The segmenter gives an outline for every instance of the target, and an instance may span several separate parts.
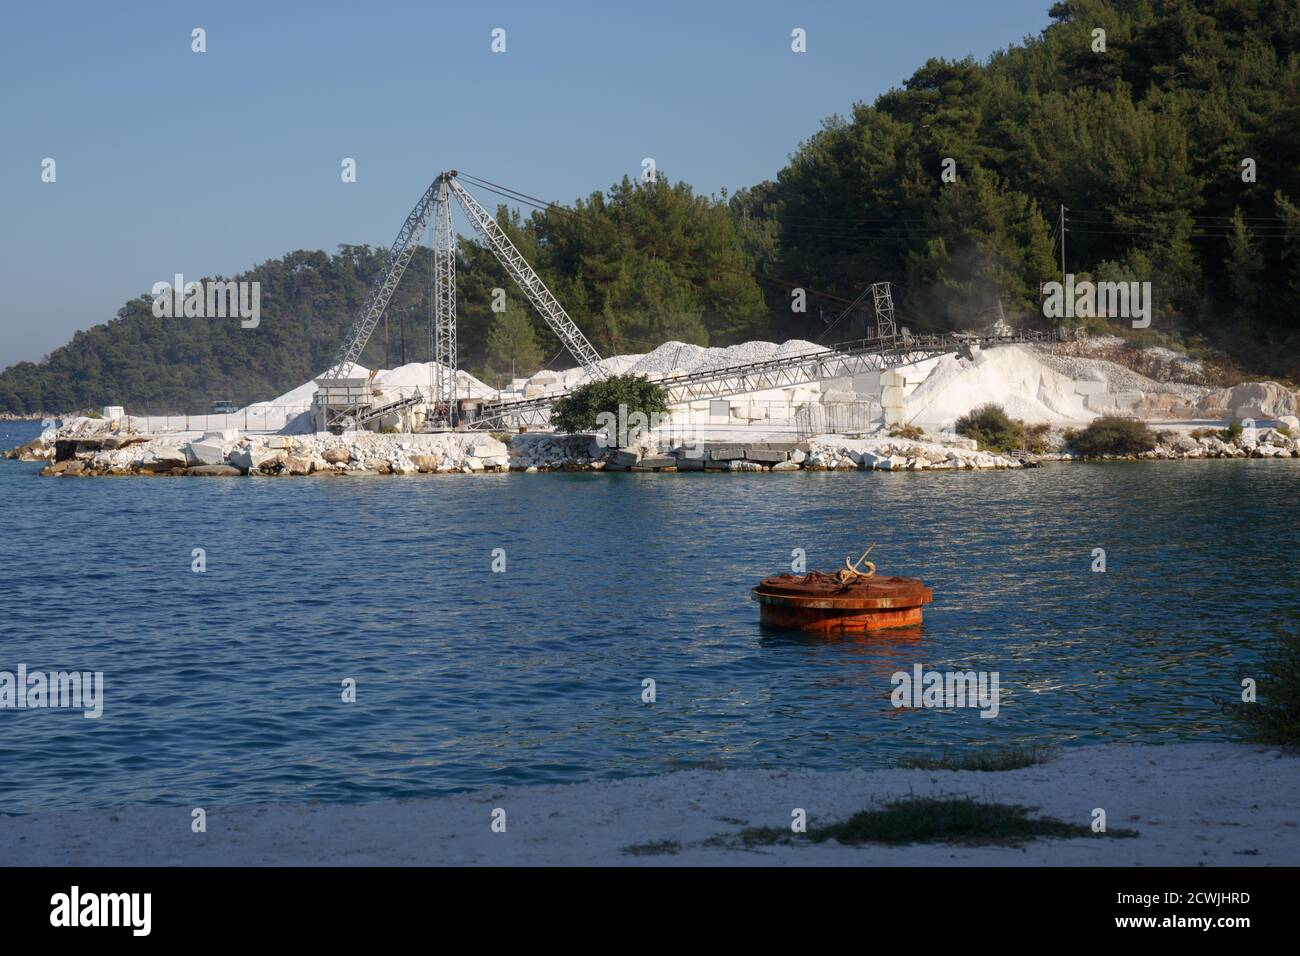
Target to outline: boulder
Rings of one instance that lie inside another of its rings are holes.
[[[800,471],[800,465],[793,460],[786,460],[772,464],[771,471],[777,472]]]
[[[637,467],[648,469],[658,469],[678,466],[678,459],[673,456],[646,456],[640,460]]]
[[[467,450],[467,456],[480,459],[509,456],[509,450],[503,443],[489,437],[477,437]]]
[[[1196,409],[1199,417],[1218,419],[1277,419],[1282,416],[1295,416],[1297,412],[1296,395],[1277,381],[1243,383],[1226,389],[1218,389],[1207,394],[1198,402]]]
[[[216,441],[201,440],[196,442],[191,442],[184,447],[188,465],[220,465],[226,462],[226,450],[223,443]]]
[[[161,446],[148,449],[142,461],[142,467],[150,466],[152,470],[165,470],[175,467],[186,467],[189,462],[186,450],[178,446]]]
[[[279,450],[273,450],[250,444],[232,450],[228,457],[231,465],[245,472],[269,470],[282,462],[284,456]]]
[[[314,461],[310,457],[301,455],[290,455],[285,458],[283,467],[285,472],[290,475],[301,476],[310,475],[313,469]],[[386,460],[383,464],[387,465]]]
[[[188,476],[237,477],[241,475],[240,469],[231,465],[217,464],[215,465],[197,465],[187,468],[184,473]]]
[[[712,461],[729,461],[743,459],[745,456],[745,450],[743,446],[737,445],[726,445],[713,447],[709,449],[709,456]]]
[[[322,454],[323,460],[331,464],[346,464],[350,461],[351,455],[350,451],[347,447],[339,445],[326,448]]]
[[[417,454],[410,457],[411,461],[420,473],[431,473],[436,471],[440,460],[437,455]]]
[[[640,449],[616,449],[605,455],[605,460],[611,465],[620,466],[626,468],[638,464],[641,458],[642,454]]]

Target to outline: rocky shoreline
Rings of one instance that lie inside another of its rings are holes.
[[[805,441],[713,441],[663,447],[648,437],[634,447],[608,448],[598,436],[531,433],[498,437],[483,433],[389,434],[362,431],[344,434],[276,435],[242,435],[236,431],[208,432],[193,438],[175,434],[157,436],[117,432],[92,419],[77,419],[5,453],[5,457],[46,462],[42,476],[192,476],[207,477],[348,476],[576,471],[680,472],[687,471],[742,473],[859,470],[903,471],[992,470],[1035,467],[1045,462],[1080,460],[1055,437],[1053,451],[1001,453],[978,449],[973,441],[948,435],[918,438],[818,436]],[[1158,460],[1210,458],[1300,458],[1300,442],[1278,429],[1264,428],[1229,437],[1206,428],[1194,433],[1159,431],[1157,447],[1139,455],[1105,457]]]

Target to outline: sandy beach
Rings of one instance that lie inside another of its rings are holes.
[[[1300,865],[1300,757],[1271,748],[1217,743],[1156,746],[1100,745],[1062,750],[1046,764],[1009,772],[933,771],[894,769],[824,773],[793,770],[694,770],[645,778],[485,791],[433,799],[348,805],[277,805],[207,808],[207,833],[191,832],[191,807],[146,807],[0,817],[0,865],[667,865],[1268,865]],[[855,812],[901,797],[944,795],[1034,806],[1044,815],[1089,826],[1095,807],[1105,809],[1109,829],[1137,829],[1139,836],[1035,841],[1021,847],[780,845],[745,848],[736,835],[747,827],[789,827],[793,808],[805,809],[811,829],[848,818]],[[492,831],[493,811],[505,810],[505,832]]]

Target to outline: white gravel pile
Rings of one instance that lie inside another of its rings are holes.
[[[1047,367],[1075,381],[1105,382],[1108,391],[1115,392],[1138,391],[1148,393],[1167,393],[1198,397],[1208,390],[1204,387],[1182,383],[1160,382],[1109,360],[1064,354],[1042,346],[1034,346],[1033,351],[1036,359]]]
[[[704,347],[670,340],[642,357],[628,368],[631,373],[648,375],[652,377],[699,372],[719,368],[765,361],[776,358],[826,351],[825,347],[803,340],[794,339],[780,344],[763,341],[752,341],[726,347]]]

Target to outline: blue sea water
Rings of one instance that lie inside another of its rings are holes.
[[[0,710],[0,813],[152,804],[213,805],[268,801],[362,801],[512,785],[650,774],[688,767],[874,767],[967,744],[1153,742],[1231,738],[1236,733],[1213,699],[1231,695],[1277,636],[1300,621],[1300,460],[1061,465],[1003,473],[593,474],[434,476],[338,479],[37,478],[38,464],[0,461],[0,669],[103,671],[104,716],[90,721],[74,710]],[[810,566],[831,569],[873,541],[880,572],[921,576],[935,591],[920,635],[826,640],[763,631],[748,590],[760,577],[789,569],[792,549],[805,548]],[[893,709],[890,674],[913,667],[999,672],[1001,712]],[[33,436],[32,424],[0,423],[4,448]],[[356,679],[357,702],[341,702],[343,679]],[[191,571],[192,549],[205,549],[207,572]],[[657,702],[642,703],[642,679],[656,681]],[[1106,573],[1093,573],[1093,548],[1106,549]],[[506,572],[492,573],[493,549],[505,549]]]

